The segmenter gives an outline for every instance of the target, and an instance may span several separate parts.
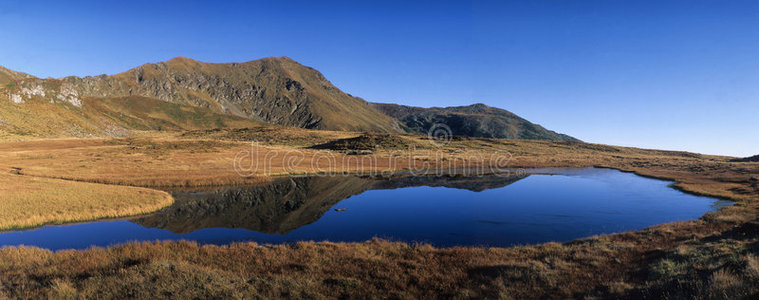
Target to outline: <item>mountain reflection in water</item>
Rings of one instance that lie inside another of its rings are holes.
[[[652,225],[675,221],[695,219],[726,204],[710,198],[686,194],[670,187],[672,183],[608,169],[586,168],[582,169],[552,169],[530,170],[530,176],[486,176],[482,177],[448,176],[413,176],[398,174],[385,179],[349,176],[325,177],[281,177],[268,184],[256,186],[173,192],[176,201],[173,205],[153,214],[128,219],[95,221],[75,224],[53,225],[27,230],[0,233],[0,246],[13,245],[35,246],[50,249],[82,249],[94,246],[108,246],[134,241],[186,240],[204,244],[222,245],[250,241],[266,244],[294,243],[304,241],[359,242],[377,237],[394,241],[429,243],[439,247],[462,246],[493,246],[500,247],[556,241],[565,241],[600,234],[642,229]]]
[[[269,184],[258,186],[214,189],[203,191],[175,191],[171,193],[176,199],[175,204],[153,214],[131,220],[133,222],[146,227],[165,229],[178,234],[183,234],[206,228],[241,228],[269,234],[285,234],[303,226],[317,221],[331,208],[341,201],[369,190],[381,190],[423,186],[462,189],[478,192],[490,189],[505,187],[529,175],[469,176],[406,176],[383,179],[349,176],[307,177],[279,177]]]

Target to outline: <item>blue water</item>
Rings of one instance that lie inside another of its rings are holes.
[[[655,180],[613,170],[601,169],[585,169],[568,171],[552,171],[553,175],[541,174],[531,175],[504,186],[478,191],[440,186],[413,186],[388,189],[388,182],[338,202],[314,221],[306,219],[301,227],[280,233],[264,233],[242,228],[246,224],[236,224],[230,228],[198,228],[188,233],[174,233],[166,229],[142,227],[133,220],[112,220],[68,225],[48,226],[31,230],[0,233],[0,245],[25,245],[53,249],[81,249],[93,246],[108,246],[130,241],[189,240],[204,244],[226,244],[238,241],[254,241],[260,243],[287,243],[305,240],[326,241],[364,241],[377,237],[397,241],[429,243],[436,246],[508,246],[556,241],[562,242],[598,234],[635,230],[662,223],[695,219],[726,204],[714,199],[686,194],[669,187],[670,182]]]

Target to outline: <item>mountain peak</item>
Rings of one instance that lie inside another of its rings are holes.
[[[250,61],[247,63],[251,63],[259,61],[271,61],[280,63],[284,62],[300,64],[298,62],[287,56],[278,56],[280,57],[274,56],[270,56],[272,57],[268,57],[257,60]]]
[[[295,60],[287,56],[279,56],[281,57],[276,57],[277,59],[285,61],[289,61],[296,62]]]
[[[182,56],[179,56],[175,57],[168,61],[184,62],[188,62],[186,61],[193,62],[197,62],[194,59]]]
[[[286,63],[294,63],[299,64],[298,62],[289,57],[285,56],[276,57],[276,56],[269,57],[248,61],[242,62],[220,63],[209,63],[203,62],[190,58],[182,56],[178,56],[162,63],[172,66],[179,66],[181,65],[185,66],[208,65],[241,65],[254,64],[263,62]]]
[[[168,61],[148,64],[111,76],[80,78],[66,78],[67,82],[76,87],[80,95],[98,97],[112,97],[141,96],[178,104],[207,108],[217,112],[282,125],[318,129],[365,131],[401,131],[398,121],[378,111],[366,102],[341,91],[327,80],[316,70],[298,63],[288,57],[271,57],[245,62],[217,63],[207,63],[180,56]]]
[[[200,62],[191,58],[181,56],[177,56],[168,61],[164,62],[171,65],[172,64],[195,64],[200,63]]]

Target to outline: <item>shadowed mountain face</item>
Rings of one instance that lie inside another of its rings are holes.
[[[391,189],[420,186],[445,187],[478,191],[503,187],[526,177],[524,176],[449,177],[421,176],[407,176],[388,179],[377,179],[341,176],[336,177],[312,177],[280,178],[269,184],[260,186],[224,189],[206,192],[176,192],[172,193],[176,200],[175,204],[154,214],[131,220],[143,226],[165,229],[182,234],[205,228],[242,228],[270,234],[284,234],[320,219],[328,210],[341,201],[369,190],[378,189]]]
[[[435,124],[444,124],[450,127],[452,135],[493,138],[524,139],[552,140],[561,141],[580,141],[572,137],[548,130],[539,125],[530,122],[508,111],[481,104],[466,106],[440,108],[436,107],[428,108],[415,107],[393,104],[373,103],[374,107],[388,115],[401,121],[410,131],[424,134],[428,133]]]
[[[740,158],[731,160],[731,161],[736,162],[759,162],[759,155],[757,155],[753,156],[744,158]]]

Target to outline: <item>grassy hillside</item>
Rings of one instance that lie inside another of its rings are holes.
[[[440,107],[425,108],[391,104],[373,103],[374,106],[384,113],[401,121],[409,131],[426,134],[437,124],[444,124],[450,128],[453,135],[494,138],[523,139],[567,141],[579,141],[573,137],[548,130],[539,125],[530,122],[508,111],[481,104],[466,106],[438,108]]]
[[[10,70],[0,66],[0,86],[12,85],[16,80],[26,79],[29,78],[33,78],[32,76],[27,74]]]

